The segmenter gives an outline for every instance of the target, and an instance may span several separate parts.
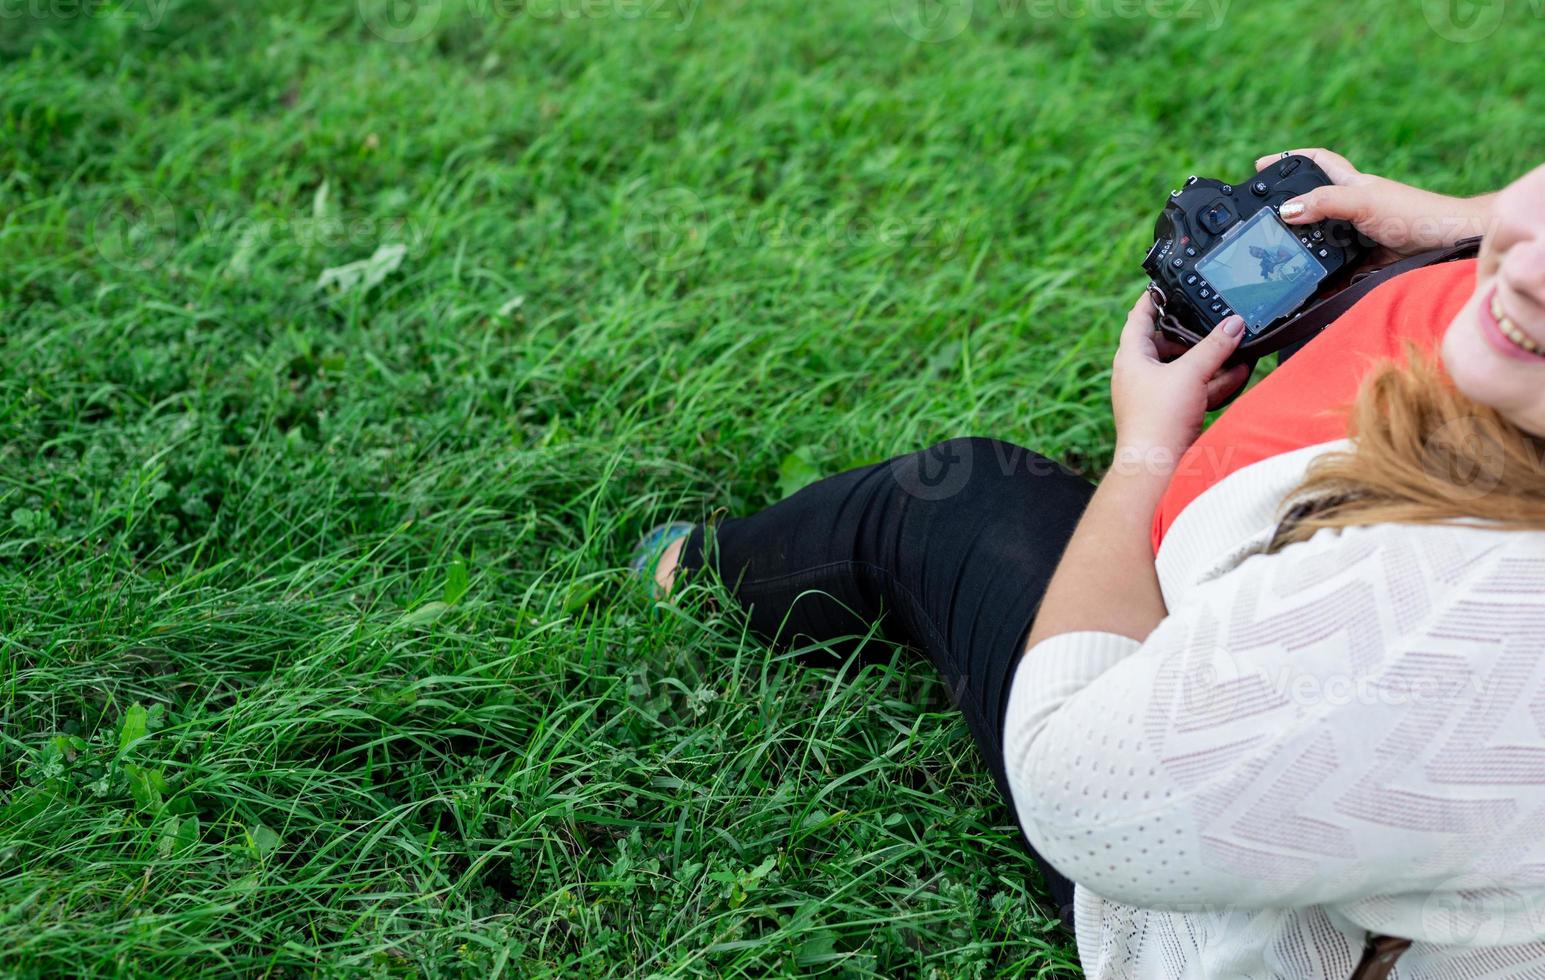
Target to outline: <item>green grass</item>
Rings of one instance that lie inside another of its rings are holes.
[[[1374,169],[1452,193],[1489,190],[1542,159],[1537,9],[1515,0],[1504,28],[1473,44],[1445,39],[1412,3],[1232,4],[1216,31],[1208,16],[1068,16],[1033,0],[978,0],[971,22],[929,21],[909,37],[905,1],[548,4],[447,0],[430,20],[384,21],[385,3],[135,1],[81,13],[71,4],[12,5],[0,25],[0,336],[0,968],[16,974],[753,975],[821,970],[851,976],[1062,975],[1077,962],[942,690],[910,656],[847,673],[797,668],[698,588],[652,614],[617,569],[638,532],[660,519],[764,506],[792,482],[964,433],[1007,437],[1098,472],[1112,439],[1104,396],[1109,356],[1162,195],[1191,172],[1244,176],[1255,154],[1326,142]],[[323,274],[390,247],[369,280],[318,288]]]

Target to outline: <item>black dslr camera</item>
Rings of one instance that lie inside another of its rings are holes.
[[[1171,195],[1156,223],[1155,243],[1142,264],[1152,281],[1149,291],[1157,307],[1160,330],[1185,344],[1196,344],[1229,315],[1237,313],[1246,321],[1240,353],[1256,356],[1278,349],[1271,339],[1315,298],[1343,287],[1372,245],[1347,221],[1332,220],[1313,225],[1287,226],[1277,214],[1282,204],[1332,181],[1310,158],[1288,154],[1239,186],[1193,176]]]

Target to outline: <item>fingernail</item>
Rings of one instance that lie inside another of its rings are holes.
[[[1242,332],[1245,325],[1244,320],[1239,316],[1235,315],[1228,318],[1223,322],[1222,327],[1225,334],[1230,337],[1238,337]]]
[[[1304,213],[1306,209],[1306,204],[1295,201],[1291,201],[1282,205],[1279,213],[1283,219],[1288,219],[1298,217]]]

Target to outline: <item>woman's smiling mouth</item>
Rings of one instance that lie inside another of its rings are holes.
[[[1545,361],[1545,347],[1522,330],[1508,315],[1502,305],[1499,289],[1494,288],[1488,301],[1481,304],[1478,310],[1478,317],[1487,340],[1502,353],[1512,357],[1534,361]]]

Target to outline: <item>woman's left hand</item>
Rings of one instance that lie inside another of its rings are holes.
[[[1188,350],[1156,332],[1156,309],[1146,292],[1129,313],[1112,366],[1112,401],[1117,433],[1118,459],[1130,458],[1173,463],[1201,434],[1206,412],[1220,404],[1249,378],[1248,365],[1223,366],[1239,345],[1245,322],[1237,315],[1227,318],[1200,343]]]

